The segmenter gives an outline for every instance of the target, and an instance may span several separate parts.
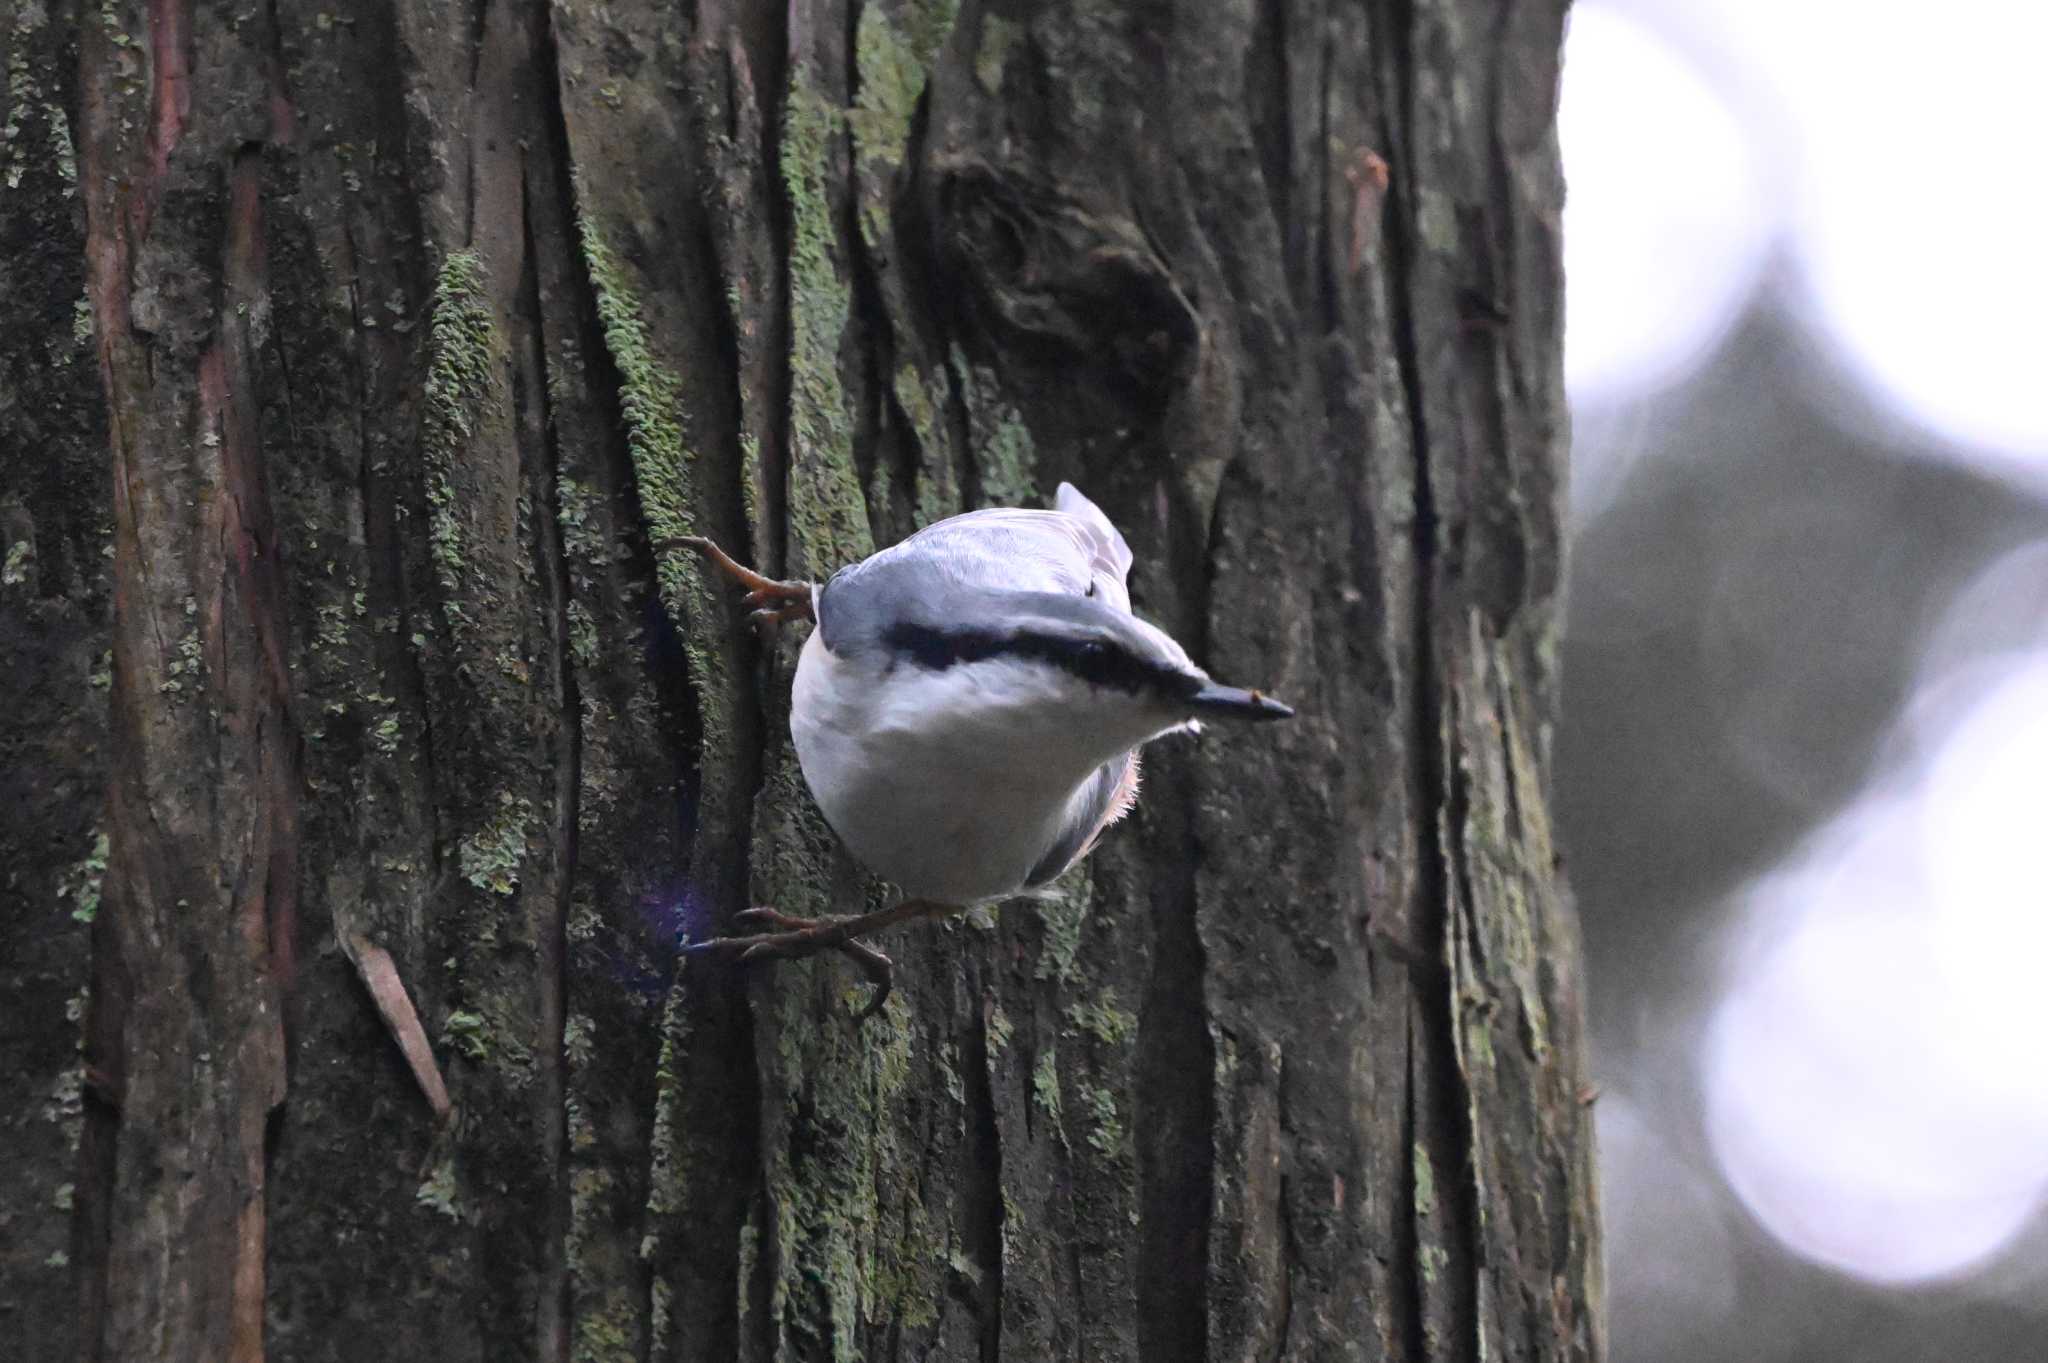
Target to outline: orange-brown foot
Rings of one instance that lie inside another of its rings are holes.
[[[881,951],[853,937],[859,920],[840,917],[806,919],[786,914],[769,907],[755,907],[735,915],[734,922],[742,926],[775,928],[779,931],[720,937],[684,945],[683,954],[736,957],[741,963],[769,959],[794,959],[836,949],[853,961],[874,987],[874,994],[855,1019],[856,1027],[881,1010],[893,989],[893,962]]]
[[[857,1018],[856,1025],[877,1013],[890,995],[894,966],[887,956],[857,939],[898,923],[920,919],[941,917],[959,911],[959,906],[912,898],[878,911],[852,917],[799,918],[769,907],[756,907],[735,915],[735,922],[748,927],[767,927],[781,930],[690,944],[683,948],[686,954],[722,954],[736,956],[740,961],[807,956],[826,949],[836,949],[850,956],[876,987],[876,993]]]
[[[748,591],[743,601],[752,609],[752,617],[757,624],[780,623],[793,619],[815,620],[812,598],[815,584],[771,579],[740,564],[715,543],[704,537],[691,535],[657,541],[656,548],[687,548],[701,554]]]

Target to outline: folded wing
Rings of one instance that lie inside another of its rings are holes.
[[[1047,593],[1095,598],[1125,615],[1131,614],[1127,580],[1133,557],[1127,543],[1097,506],[1067,482],[1058,488],[1056,511],[993,507],[945,519],[834,575],[822,591],[819,613],[826,645],[836,653],[848,646],[856,648],[890,622],[912,612],[943,612],[943,602],[994,592]]]

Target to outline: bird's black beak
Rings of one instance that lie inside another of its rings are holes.
[[[1290,718],[1296,713],[1292,708],[1256,690],[1247,690],[1206,681],[1189,699],[1197,715],[1227,720],[1269,721]]]

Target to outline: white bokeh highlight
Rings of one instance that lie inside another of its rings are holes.
[[[1567,298],[1566,378],[1575,403],[1626,401],[1685,376],[1725,333],[1756,284],[1777,221],[1750,137],[1735,109],[1675,47],[1613,5],[1577,5],[1567,34],[1558,128],[1567,182],[1564,243]]]
[[[2048,654],[2009,656],[1994,673],[1946,677],[1927,688],[1909,712],[1893,777],[1817,835],[1791,863],[1754,886],[1747,905],[1755,936],[1707,1030],[1702,1055],[1709,1139],[1728,1182],[1765,1229],[1803,1256],[1878,1283],[1903,1284],[1962,1275],[1992,1259],[2030,1220],[2048,1191],[2048,1068],[2040,1064],[2038,975],[2048,941],[2048,897],[2036,854],[2048,775]]]
[[[2043,384],[2042,314],[2048,309],[2048,254],[2039,249],[2043,223],[2048,220],[2048,179],[2038,172],[2038,148],[2019,148],[2016,134],[2034,140],[2048,124],[2048,87],[2040,79],[2040,60],[2048,45],[2048,7],[1997,0],[1953,0],[1937,13],[1895,2],[1846,8],[1831,59],[1803,104],[1809,168],[1798,227],[1800,253],[1821,317],[1875,388],[1924,424],[1961,442],[2031,462],[2048,462],[2048,385]]]
[[[2048,384],[2043,384],[2040,318],[2048,307],[2048,256],[2038,245],[2048,210],[2048,177],[2038,173],[2040,130],[2048,126],[2048,84],[2040,79],[2041,55],[2048,50],[2048,6],[2000,0],[1957,0],[1933,9],[1904,0],[1687,0],[1696,20],[1746,67],[1768,80],[1795,158],[1793,240],[1806,285],[1806,310],[1883,408],[1950,443],[1952,452],[2031,481],[2048,482]]]

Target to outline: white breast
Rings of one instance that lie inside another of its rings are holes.
[[[914,897],[962,905],[1015,893],[1055,841],[1070,797],[1103,759],[1064,734],[1044,707],[1012,702],[1041,677],[1011,673],[1010,665],[980,664],[933,671],[902,663],[889,670],[840,659],[813,633],[802,652],[793,690],[791,733],[806,782],[833,829],[864,864]]]

